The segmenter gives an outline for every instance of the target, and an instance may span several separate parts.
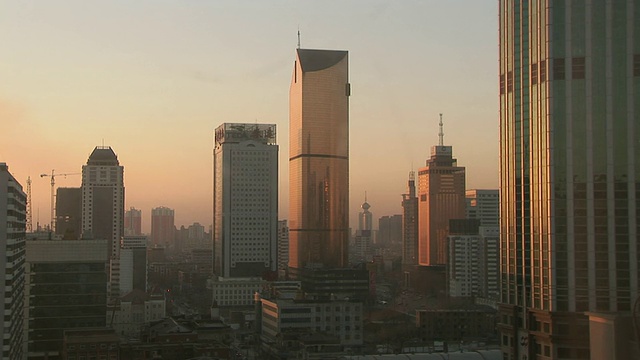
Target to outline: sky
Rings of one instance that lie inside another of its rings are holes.
[[[439,114],[443,113],[445,145],[451,145],[459,166],[466,167],[467,188],[498,188],[498,47],[497,1],[447,0],[334,0],[322,1],[108,0],[0,1],[0,158],[26,189],[27,176],[32,178],[33,223],[48,224],[50,217],[50,180],[41,173],[76,174],[56,177],[56,187],[80,187],[82,167],[95,146],[112,146],[125,170],[125,206],[142,210],[143,230],[149,232],[151,209],[163,205],[174,209],[176,227],[198,222],[208,227],[212,222],[212,172],[213,130],[223,122],[276,123],[279,148],[279,218],[288,218],[288,95],[299,32],[302,48],[348,50],[350,83],[350,215],[353,229],[366,191],[377,228],[377,217],[402,213],[401,194],[405,192],[409,172],[424,166],[432,145],[437,145]]]

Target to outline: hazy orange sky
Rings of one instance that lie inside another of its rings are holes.
[[[143,210],[143,230],[150,230],[150,209],[159,205],[175,209],[177,226],[199,222],[206,226],[211,225],[213,130],[223,122],[277,123],[280,149],[280,219],[288,216],[288,93],[299,27],[303,48],[349,50],[350,65],[350,152],[351,224],[353,228],[366,189],[377,229],[377,217],[401,213],[401,194],[405,191],[408,172],[423,167],[431,146],[438,143],[438,113],[444,113],[445,144],[452,146],[459,165],[467,167],[467,188],[498,188],[497,7],[497,1],[337,1],[227,1],[201,0],[19,1],[0,0],[0,157],[26,189],[26,178],[32,176],[33,222],[49,223],[50,179],[38,176],[42,173],[79,173],[95,145],[111,145],[125,168],[126,206]],[[81,176],[57,177],[57,186],[80,187]]]

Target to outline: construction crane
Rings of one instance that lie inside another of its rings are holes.
[[[71,175],[78,175],[81,173],[73,173],[55,174],[55,170],[53,168],[50,175],[45,173],[40,175],[42,177],[50,177],[51,181],[51,200],[50,198],[51,204],[50,203],[51,208],[50,210],[51,218],[50,231],[53,232],[55,231],[55,202],[54,200],[55,194],[54,190],[55,186],[55,176],[63,176],[65,177]]]

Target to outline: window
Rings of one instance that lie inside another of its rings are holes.
[[[555,58],[553,64],[553,80],[564,80],[565,78],[565,69],[564,58]]]
[[[584,79],[585,77],[585,58],[583,57],[576,57],[572,59],[572,78],[575,79]]]

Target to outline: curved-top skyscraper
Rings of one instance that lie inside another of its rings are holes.
[[[348,259],[347,249],[349,228],[348,209],[349,187],[349,104],[350,86],[348,82],[348,51],[298,49],[290,89],[290,208],[290,252],[289,267],[293,269],[314,268],[332,269],[346,267]]]

